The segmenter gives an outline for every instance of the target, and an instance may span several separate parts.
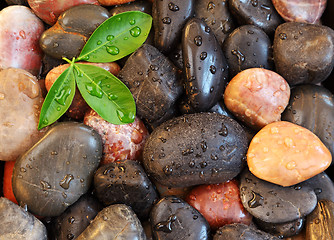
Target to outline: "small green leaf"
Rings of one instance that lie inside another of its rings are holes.
[[[152,18],[150,15],[137,11],[131,11],[118,14],[108,19],[97,28],[86,43],[77,60],[82,60],[90,62],[112,62],[122,58],[132,53],[144,43],[150,31],[152,24]]]
[[[50,125],[61,117],[67,110],[71,104],[75,93],[75,80],[73,70],[73,64],[71,64],[57,79],[53,84],[50,89],[44,101],[43,105],[41,109],[39,123],[38,128],[39,130],[46,126]]]
[[[133,122],[135,118],[136,108],[133,97],[129,89],[117,78],[109,72],[99,67],[93,65],[81,64],[76,63],[74,66],[76,70],[75,73],[75,77],[79,91],[89,106],[93,109],[105,120],[114,124],[124,124]]]

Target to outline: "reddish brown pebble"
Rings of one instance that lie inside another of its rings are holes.
[[[327,0],[272,0],[274,6],[277,11],[285,21],[291,22],[295,22],[312,23],[310,24],[318,23],[325,9]]]
[[[106,121],[99,116],[94,110],[89,110],[86,114],[84,118],[84,124],[88,125],[97,131],[100,135],[103,141],[103,155],[102,159],[100,163],[102,165],[119,160],[142,160],[142,153],[144,145],[149,134],[148,131],[143,123],[140,119],[136,117],[134,122],[132,123],[121,125],[115,125]]]
[[[86,112],[90,109],[88,105],[81,95],[78,89],[76,87],[76,90],[74,98],[66,114],[69,117],[78,120],[83,119],[84,116]],[[62,72],[68,68],[70,64],[63,64],[52,69],[47,75],[45,81],[45,86],[48,92],[52,85]],[[112,62],[106,63],[95,63],[81,62],[77,62],[79,63],[93,65],[98,66],[110,72],[115,75],[117,75],[118,74],[120,70],[120,66],[116,63]]]
[[[270,123],[281,120],[281,114],[288,104],[290,95],[290,89],[288,84],[281,76],[274,72],[269,70],[258,68],[250,68],[239,73],[232,79],[226,88],[224,95],[224,101],[227,108],[238,118],[246,124],[255,129],[259,129]]]
[[[104,6],[110,6],[123,4],[135,1],[136,0],[98,0],[99,3]]]
[[[189,204],[200,212],[208,222],[211,228],[211,229],[215,230],[222,226],[227,224],[238,223],[242,223],[248,225],[251,223],[252,217],[244,208],[241,202],[240,198],[240,194],[238,184],[235,180],[231,180],[221,184],[203,185],[194,188],[189,194],[186,199]]]
[[[289,186],[297,184],[306,180],[322,172],[330,166],[332,159],[331,153],[315,134],[307,129],[295,124],[289,122],[281,121],[269,124],[262,129],[255,135],[250,144],[247,154],[247,161],[249,169],[255,176],[266,181],[283,186]]]

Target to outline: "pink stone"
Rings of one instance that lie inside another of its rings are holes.
[[[292,22],[292,21],[299,22],[315,24],[313,23],[319,23],[319,19],[320,19],[325,9],[327,0],[272,0],[274,6],[279,14],[281,15],[284,20]]]
[[[10,6],[3,9],[0,13],[0,69],[5,69],[10,67],[23,69],[31,73],[36,76],[39,74],[42,64],[42,59],[43,53],[39,46],[39,38],[44,30],[44,26],[41,20],[27,7],[18,5],[16,6]]]

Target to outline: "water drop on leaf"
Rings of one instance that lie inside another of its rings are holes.
[[[138,37],[141,33],[141,29],[137,26],[133,28],[130,30],[130,32],[131,36],[136,37]]]
[[[106,37],[107,41],[110,41],[114,39],[114,36],[113,35],[109,35]]]
[[[133,25],[137,22],[133,19],[129,21],[130,25]]]
[[[116,55],[119,54],[119,49],[117,47],[113,46],[109,46],[107,47],[106,48],[107,52],[112,55]]]
[[[64,106],[65,106],[65,104],[66,100],[71,93],[71,88],[68,86],[60,90],[60,91],[55,98],[56,101],[60,104]]]

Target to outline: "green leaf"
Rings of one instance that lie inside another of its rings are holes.
[[[41,109],[39,122],[38,129],[42,129],[42,128],[51,124],[60,118],[67,110],[71,104],[74,97],[76,85],[75,86],[75,81],[73,69],[73,62],[57,79],[53,84],[50,89],[44,101],[43,105]]]
[[[135,118],[136,110],[135,102],[129,89],[117,78],[109,72],[99,67],[93,65],[81,64],[76,63],[74,66],[76,70],[75,73],[75,77],[79,91],[89,106],[93,109],[105,120],[114,124],[124,124],[133,122]]]
[[[152,17],[145,13],[137,11],[131,11],[118,14],[108,19],[99,26],[93,33],[85,45],[76,61],[82,60],[90,62],[112,62],[122,58],[133,52],[144,43],[150,31],[152,24]]]

